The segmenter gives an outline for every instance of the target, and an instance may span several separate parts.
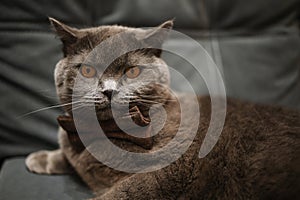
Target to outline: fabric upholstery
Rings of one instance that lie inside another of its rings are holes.
[[[46,175],[41,175],[30,173],[25,167],[25,158],[14,158],[12,159],[7,159],[0,173],[0,199],[13,200],[20,200],[18,199],[27,200],[43,199],[54,200],[73,200],[77,199],[79,200],[91,198],[93,195],[86,185],[76,176],[68,175],[54,175],[50,176]]]
[[[85,1],[77,0],[60,1],[32,0],[25,1],[17,0],[3,0],[0,4],[0,94],[0,160],[19,155],[26,155],[31,152],[40,149],[52,149],[57,148],[56,132],[57,128],[56,117],[63,112],[59,109],[52,109],[23,117],[19,117],[25,113],[58,103],[55,94],[53,75],[55,64],[62,56],[60,42],[54,35],[50,28],[47,16],[56,18],[72,26],[81,27],[97,26],[107,24],[119,24],[131,26],[156,26],[165,20],[175,18],[175,29],[187,34],[201,43],[215,61],[223,75],[228,96],[255,102],[284,105],[296,109],[300,109],[300,76],[299,55],[300,51],[299,24],[299,0],[256,0],[252,1],[234,0],[212,0],[208,1],[200,0],[162,0],[158,1],[146,0],[142,1],[136,0],[89,0]],[[165,54],[168,64],[179,70],[197,86],[196,90],[200,93],[205,93],[205,87],[200,76],[190,71],[188,65],[183,61]],[[183,47],[185,42],[174,39],[173,44]],[[177,81],[173,80],[173,87],[184,90]]]

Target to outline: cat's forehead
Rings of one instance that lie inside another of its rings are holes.
[[[111,62],[103,62],[105,59],[102,58],[101,53],[96,51],[92,54],[88,51],[85,51],[80,54],[74,55],[67,58],[66,62],[72,65],[77,64],[83,64],[101,68],[116,67],[128,66],[136,65],[147,66],[159,63],[161,59],[154,57],[145,56],[143,53],[139,52],[130,52],[125,55],[122,55]]]
[[[142,31],[141,29],[135,28],[130,28],[122,26],[114,25],[112,26],[102,26],[94,28],[82,29],[81,30],[84,36],[82,39],[86,39],[91,40],[88,42],[91,42],[94,47],[95,47],[101,43],[109,38],[112,41],[117,38],[120,39],[124,34],[121,33],[127,33],[133,35]],[[122,40],[119,40],[119,42],[122,42]],[[124,42],[126,41],[124,40],[123,40]]]
[[[72,63],[83,63],[93,65],[96,63],[102,65],[107,65],[113,61],[116,63],[122,63],[126,62],[131,65],[143,63],[149,63],[153,62],[154,57],[145,54],[144,52],[134,51],[131,52],[126,50],[130,49],[130,44],[136,42],[135,35],[142,32],[142,29],[135,28],[131,28],[120,26],[114,25],[116,26],[102,26],[94,28],[80,29],[83,36],[78,42],[75,47],[78,50],[73,54],[67,56]],[[121,53],[124,51],[126,54]]]

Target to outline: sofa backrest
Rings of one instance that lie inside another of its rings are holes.
[[[25,155],[38,149],[52,149],[57,147],[56,134],[57,129],[56,116],[63,111],[56,109],[51,109],[24,117],[17,118],[23,114],[44,107],[57,104],[54,85],[53,74],[55,64],[62,57],[61,44],[50,29],[47,16],[54,17],[72,26],[81,27],[97,26],[107,24],[119,24],[131,26],[156,26],[165,20],[175,18],[175,29],[184,33],[199,41],[212,57],[222,73],[228,96],[255,102],[284,105],[293,108],[300,109],[300,72],[299,61],[300,49],[299,26],[299,0],[256,0],[252,1],[234,0],[162,0],[158,1],[146,0],[117,0],[113,1],[105,0],[89,0],[85,1],[77,0],[62,1],[58,0],[49,1],[31,0],[26,1],[16,0],[2,0],[0,7],[0,94],[0,159],[18,155]],[[196,92],[205,93],[205,86],[201,80],[201,76],[192,72],[186,62],[165,53],[168,64],[179,70],[196,86]],[[172,87],[184,90],[175,78]],[[170,39],[180,47],[184,47],[184,41],[178,41]],[[198,56],[191,51],[191,56]]]

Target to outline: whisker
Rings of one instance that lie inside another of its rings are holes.
[[[161,103],[161,102],[149,100],[143,99],[137,99],[130,102],[135,102],[148,103]]]
[[[22,118],[29,115],[39,112],[55,108],[59,108],[65,106],[72,105],[77,103],[81,103],[81,100],[80,102],[78,101],[76,102],[72,102],[63,104],[55,105],[43,108],[42,108],[29,112],[17,117],[17,119]]]

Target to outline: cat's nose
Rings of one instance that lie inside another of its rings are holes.
[[[111,89],[107,89],[107,90],[102,91],[103,94],[108,97],[109,100],[113,99],[112,98],[113,93],[114,95],[118,93],[118,91],[116,90]]]
[[[111,100],[113,95],[118,93],[117,88],[117,82],[115,80],[111,79],[107,79],[102,82],[101,83],[102,89],[102,93],[106,96],[107,96],[109,100]]]

